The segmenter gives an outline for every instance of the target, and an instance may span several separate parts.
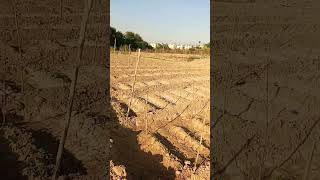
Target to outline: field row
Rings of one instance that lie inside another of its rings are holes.
[[[129,121],[135,122],[133,129],[143,130],[138,135],[138,141],[141,150],[154,156],[162,156],[162,163],[165,168],[172,168],[177,171],[182,171],[186,168],[193,167],[198,151],[200,156],[197,160],[197,164],[204,161],[209,163],[210,153],[210,109],[210,71],[207,60],[201,60],[192,62],[180,61],[180,59],[188,58],[188,55],[148,53],[143,53],[138,66],[133,96],[131,98],[131,92],[133,84],[135,63],[137,54],[133,53],[131,56],[124,54],[111,54],[111,71],[110,73],[112,101],[124,118],[129,108]],[[128,123],[125,118],[123,123]],[[207,168],[206,173],[210,172]]]

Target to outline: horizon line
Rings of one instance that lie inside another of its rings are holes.
[[[194,42],[177,42],[171,43],[173,42],[169,43],[171,42],[163,42],[162,40],[162,43],[160,39],[160,41],[151,40],[153,41],[148,40],[144,40],[146,39],[139,33],[131,30],[127,30],[123,31],[118,28],[114,26],[111,26],[111,23],[110,25],[110,29],[111,27],[116,29],[116,31],[120,31],[123,34],[127,32],[133,32],[131,33],[139,34],[142,38],[143,40],[149,44],[156,43],[168,44],[183,45],[199,45],[198,41]],[[210,43],[210,38],[209,40],[204,42],[202,40],[200,44],[205,44]]]

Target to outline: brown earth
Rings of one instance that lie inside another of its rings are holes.
[[[161,53],[141,53],[141,57],[138,65],[131,107],[130,104],[131,90],[133,85],[134,73],[137,60],[137,52],[129,54],[116,52],[111,54],[110,70],[112,103],[122,127],[126,127],[128,132],[120,131],[115,129],[112,135],[114,142],[112,150],[112,159],[115,165],[121,166],[126,169],[126,177],[129,179],[188,179],[192,178],[197,179],[209,179],[210,145],[210,137],[209,106],[210,102],[209,77],[209,57],[205,57],[196,55],[169,54]],[[193,174],[192,170],[199,150],[199,157],[197,161],[197,169]],[[126,114],[129,106],[129,118],[126,120]],[[200,146],[200,139],[202,135],[203,140]],[[198,58],[189,58],[198,56]]]
[[[319,179],[319,151],[317,147],[314,153],[312,161],[309,160],[313,143],[318,145],[319,133],[318,121],[319,117],[319,62],[318,48],[320,42],[316,40],[319,36],[318,9],[320,5],[318,1],[258,1],[250,3],[212,2],[211,28],[213,33],[211,39],[213,43],[211,71],[213,98],[212,109],[212,120],[211,127],[212,137],[211,141],[213,145],[211,157],[213,158],[211,176],[220,179],[302,179],[309,161],[311,163],[310,175],[309,179]],[[254,136],[251,142],[246,141]],[[247,142],[247,146],[243,146]]]
[[[1,91],[1,113],[0,142],[1,149],[0,168],[0,176],[6,179],[48,179],[52,174],[61,133],[64,123],[69,91],[77,50],[77,44],[83,9],[83,1],[64,0],[62,20],[59,16],[59,1],[41,1],[21,0],[15,6],[11,0],[2,0],[0,4],[0,28]],[[79,74],[71,123],[64,151],[62,165],[60,169],[60,175],[69,176],[70,179],[101,179],[108,175],[109,147],[109,134],[114,122],[110,116],[110,111],[108,101],[108,65],[107,58],[108,30],[107,25],[109,21],[109,1],[103,1],[102,9],[99,9],[98,1],[93,1],[93,6],[88,24],[81,67]],[[18,22],[18,31],[15,23]],[[21,46],[21,59],[20,56],[20,44]]]

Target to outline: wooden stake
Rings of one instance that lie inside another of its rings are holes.
[[[77,60],[75,70],[74,70],[72,82],[70,90],[69,99],[69,103],[67,111],[65,124],[64,129],[62,132],[56,159],[56,162],[53,175],[52,180],[56,180],[57,178],[62,158],[63,151],[68,131],[70,123],[73,104],[76,86],[77,83],[78,73],[81,61],[85,36],[84,38],[87,25],[87,23],[91,8],[92,4],[92,0],[86,0],[89,2],[85,4],[88,5],[85,7],[82,21],[81,26],[79,40],[79,47],[77,55]]]
[[[225,80],[224,85],[224,92],[223,90],[224,94],[223,108],[222,117],[222,132],[224,140],[226,140],[225,131],[225,127],[224,122],[225,124],[225,118],[227,102],[228,98],[227,98],[228,82],[227,67],[227,65],[225,65],[224,73],[225,75],[224,82]],[[225,64],[227,64],[226,62]]]
[[[268,95],[269,89],[269,62],[267,62],[266,77],[266,135],[268,138],[269,134],[268,136],[269,122],[269,93]]]
[[[220,169],[215,172],[211,177],[214,178],[219,175],[223,174],[232,162],[235,161],[236,158],[247,148],[248,148],[251,143],[256,136],[255,134],[254,136],[253,136],[246,141],[246,143],[244,143],[241,147],[228,162]]]
[[[20,59],[18,60],[22,61],[22,54],[21,43],[21,39],[19,27],[18,17],[17,6],[16,7],[17,2],[15,0],[13,3],[13,7],[15,15],[15,26],[17,33],[18,42],[19,50],[19,57]]]
[[[62,20],[63,14],[63,0],[60,0],[60,17]]]
[[[6,122],[6,86],[5,77],[3,80],[3,92],[2,107],[2,115],[3,117],[2,116],[3,120],[2,123],[5,124]]]
[[[22,59],[22,48],[21,37],[19,27],[17,7],[17,1],[15,0],[11,3],[13,3],[13,8],[15,15],[15,26],[17,33],[18,42],[19,50],[19,60],[22,64],[21,71],[21,78],[20,76],[21,82],[21,91],[23,98],[23,102],[26,108],[25,92],[24,91],[25,87],[24,86],[24,75],[25,67],[24,63]],[[26,116],[25,107],[23,110],[24,118],[26,118]]]
[[[313,157],[316,144],[316,141],[314,141],[313,146],[311,150],[307,165],[305,170],[303,180],[308,180],[309,178],[311,168],[312,162]]]
[[[197,167],[197,162],[199,157],[200,149],[202,144],[203,138],[203,132],[202,130],[200,140],[199,144],[200,144],[198,149],[197,152],[197,153],[194,165],[194,173]],[[203,118],[203,122],[202,122],[204,126],[205,124],[205,118]]]
[[[116,43],[117,41],[115,36],[114,49],[114,55],[116,52]]]
[[[146,133],[148,129],[148,124],[147,115],[147,111],[145,111],[145,129]],[[146,99],[145,102],[147,106],[148,103],[148,91],[147,93]]]
[[[7,71],[6,64],[6,60],[2,61],[4,62],[4,66],[3,64],[4,70],[3,85],[2,103],[2,109],[1,107],[2,113],[2,124],[4,125],[6,122],[6,69]]]
[[[131,54],[131,44],[129,44],[129,54]]]
[[[195,95],[194,86],[194,82],[192,85],[192,89],[193,95],[192,93],[193,97],[193,101],[195,101]],[[195,113],[195,108],[192,112],[193,116]]]
[[[93,59],[94,63],[92,64],[96,63],[96,62],[95,58],[96,60],[97,49],[99,37],[102,36],[101,30],[102,16],[102,10],[103,2],[102,0],[98,1],[101,3],[97,3],[99,7],[98,6],[99,14],[99,21],[100,19],[101,23],[99,23],[98,27],[98,31],[95,42],[95,50]]]
[[[140,49],[138,49],[138,56],[135,68],[135,71],[134,78],[132,86],[131,95],[128,108],[127,111],[126,119],[128,119],[129,115],[129,111],[131,106],[132,100],[134,93],[134,88],[136,79],[136,75],[138,66],[140,59]]]
[[[131,47],[130,43],[128,49],[128,55],[129,53],[128,58],[128,66],[129,68],[131,64],[130,61],[131,48],[130,45]]]
[[[262,179],[264,180],[270,178],[273,173],[276,169],[281,168],[285,163],[289,161],[294,154],[298,151],[307,140],[308,139],[315,128],[319,123],[320,122],[320,118],[318,118],[311,126],[308,131],[307,131],[305,136],[297,145],[293,150],[286,158],[281,161],[270,170]]]

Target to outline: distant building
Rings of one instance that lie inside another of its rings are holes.
[[[184,49],[184,45],[177,45],[176,48],[179,49]]]
[[[202,49],[206,47],[206,44],[204,43],[200,44],[198,44],[197,47]]]
[[[186,45],[185,44],[184,49],[189,49],[194,47],[191,45]]]
[[[168,44],[168,47],[171,49],[176,49],[178,47],[174,44]]]
[[[205,46],[203,45],[198,45],[182,44],[177,45],[175,44],[167,44],[170,49],[179,49],[183,50],[183,49],[187,50],[195,47],[201,47],[201,48]],[[150,45],[154,48],[156,48],[160,46],[160,44],[158,43],[150,43]]]
[[[150,45],[154,48],[156,48],[158,44],[159,43],[150,43]]]

